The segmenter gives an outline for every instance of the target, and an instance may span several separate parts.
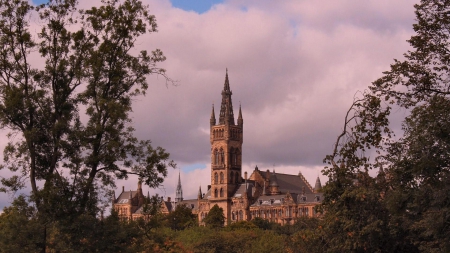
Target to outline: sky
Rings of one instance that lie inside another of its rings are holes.
[[[158,66],[167,69],[167,73],[177,84],[167,86],[163,77],[148,76],[149,88],[146,96],[137,98],[134,103],[132,115],[137,137],[151,140],[153,145],[165,148],[178,165],[176,169],[169,169],[169,174],[162,186],[156,189],[143,188],[151,193],[174,198],[178,172],[181,176],[184,199],[195,198],[200,185],[203,193],[210,182],[210,161],[209,120],[213,104],[218,117],[226,68],[228,71],[235,116],[241,104],[244,122],[243,170],[250,174],[256,165],[262,170],[274,170],[279,173],[294,174],[301,172],[313,186],[318,175],[324,184],[328,179],[321,174],[324,156],[331,153],[332,147],[343,125],[344,114],[351,104],[354,96],[364,90],[387,70],[394,59],[403,59],[403,53],[410,49],[407,41],[413,33],[412,25],[415,19],[413,5],[416,1],[404,0],[339,0],[317,1],[291,0],[274,1],[268,0],[179,1],[159,0],[142,0],[156,17],[159,32],[146,35],[138,40],[137,49],[153,50],[159,47],[168,59]],[[126,181],[117,181],[116,196],[120,193],[119,189],[134,190],[137,186],[137,178],[131,178]],[[13,196],[0,193],[0,209],[9,204]],[[92,1],[80,0],[80,6],[89,6]]]

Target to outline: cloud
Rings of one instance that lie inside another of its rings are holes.
[[[161,48],[168,60],[161,64],[171,78],[179,81],[177,86],[166,85],[164,78],[153,76],[148,77],[149,87],[147,95],[136,100],[133,107],[133,118],[137,136],[142,139],[151,139],[154,145],[164,147],[179,165],[186,198],[196,197],[199,185],[205,190],[210,181],[209,163],[210,159],[209,119],[213,103],[218,114],[226,67],[229,73],[235,116],[241,103],[244,120],[243,162],[245,171],[251,172],[256,164],[262,169],[272,169],[274,163],[276,172],[295,174],[301,171],[312,185],[323,167],[322,160],[329,153],[342,125],[343,117],[356,92],[364,90],[373,81],[382,75],[394,58],[400,58],[410,48],[406,41],[413,33],[414,13],[413,2],[405,0],[395,1],[367,1],[347,0],[325,1],[303,1],[293,0],[279,1],[259,0],[245,1],[229,0],[215,5],[208,11],[201,14],[173,8],[168,0],[145,0],[158,22],[159,32],[146,35],[137,42],[137,50]],[[163,188],[155,189],[155,193],[173,197],[178,176],[178,170],[171,170]],[[116,185],[136,189],[136,179],[125,182],[121,181]],[[204,168],[182,170],[193,164],[205,164]],[[85,0],[80,3],[86,6],[89,1]]]

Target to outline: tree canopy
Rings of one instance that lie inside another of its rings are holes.
[[[4,162],[1,168],[13,172],[13,177],[1,179],[1,191],[14,191],[27,186],[31,188],[33,200],[39,213],[48,215],[53,219],[75,214],[96,214],[101,200],[108,196],[109,190],[115,187],[115,179],[125,179],[131,174],[136,175],[152,188],[158,186],[167,174],[167,166],[175,166],[169,159],[169,154],[161,147],[152,147],[150,140],[140,140],[135,137],[130,115],[133,97],[144,94],[148,86],[146,77],[151,74],[166,75],[164,70],[155,65],[166,59],[160,50],[134,52],[135,43],[142,34],[157,32],[156,18],[149,13],[148,7],[137,0],[112,1],[102,1],[100,6],[84,10],[79,9],[75,0],[52,0],[40,6],[30,5],[28,1],[14,0],[0,0],[0,126],[9,130],[9,142],[4,151]],[[40,27],[34,35],[36,23]],[[35,21],[31,24],[31,15]]]
[[[442,0],[422,0],[420,4],[415,5],[417,22],[413,26],[415,33],[408,41],[413,49],[404,54],[404,60],[395,60],[389,71],[384,72],[383,76],[371,84],[368,90],[356,98],[346,115],[342,132],[337,139],[333,152],[325,160],[329,165],[323,172],[331,178],[323,190],[325,199],[321,208],[324,212],[323,234],[328,244],[329,251],[370,251],[375,252],[388,251],[411,252],[445,252],[450,250],[448,238],[450,232],[449,199],[450,190],[449,186],[450,174],[448,157],[450,97],[449,87],[450,35],[450,2]],[[392,117],[398,117],[392,111],[402,111],[407,113],[400,131],[392,121]],[[378,173],[377,177],[369,176],[374,173]]]
[[[225,221],[225,217],[223,212],[223,208],[219,207],[216,203],[210,210],[207,215],[203,220],[206,226],[213,228],[219,228],[224,226]]]

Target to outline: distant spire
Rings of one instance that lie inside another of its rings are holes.
[[[199,186],[198,197],[198,199],[202,199],[202,195],[201,186]]]
[[[243,123],[243,120],[241,108],[241,104],[239,104],[239,110],[238,121],[238,125],[242,127]]]
[[[212,106],[212,109],[210,121],[210,125],[212,126],[216,124],[215,112],[214,109],[214,103]]]
[[[219,117],[219,123],[220,125],[224,125],[227,123],[231,125],[234,125],[234,115],[233,111],[232,100],[231,98],[232,92],[230,88],[229,80],[228,76],[228,72],[226,70],[226,75],[225,79],[224,88],[221,94],[222,94],[222,99],[220,112]]]
[[[317,176],[317,179],[316,179],[314,191],[317,192],[322,188],[321,183],[319,176]]]
[[[179,174],[178,182],[177,186],[176,191],[176,196],[175,201],[178,203],[182,201],[183,201],[183,194],[182,189],[180,175],[180,171]]]

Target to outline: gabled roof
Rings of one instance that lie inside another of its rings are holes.
[[[185,205],[193,210],[198,210],[198,200],[196,199],[190,199],[188,200],[184,200],[178,203],[177,205]]]
[[[133,197],[136,196],[137,192],[138,191],[123,191],[116,200],[115,203],[120,204],[124,204],[128,203],[128,201],[130,198],[130,192]]]
[[[279,173],[275,173],[275,174],[279,188],[279,191],[283,194],[288,193],[286,192],[302,194],[303,188],[304,186],[305,194],[313,193],[312,187],[310,185],[304,178],[303,176],[299,175],[292,175]],[[261,171],[259,171],[263,177],[267,177],[267,173],[273,174],[273,172]]]

